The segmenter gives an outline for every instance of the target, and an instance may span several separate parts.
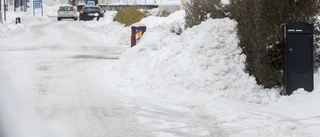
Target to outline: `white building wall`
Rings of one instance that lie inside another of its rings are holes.
[[[56,0],[42,0],[43,4],[47,5],[48,6],[53,6]]]
[[[160,4],[159,5],[159,10],[162,11],[167,11],[171,13],[175,12],[176,11],[180,10],[180,5],[181,5],[180,1],[172,1],[168,2],[164,2]]]
[[[69,1],[67,0],[60,0],[60,4],[69,4]]]
[[[51,6],[63,4],[68,4],[69,2],[69,0],[42,0],[43,4],[48,5],[46,6]]]

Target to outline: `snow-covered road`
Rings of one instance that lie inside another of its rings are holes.
[[[208,120],[206,117],[202,118],[204,114],[196,114],[188,109],[183,108],[178,111],[176,106],[172,108],[163,105],[171,102],[164,103],[161,99],[154,101],[154,97],[130,96],[130,94],[124,94],[116,87],[115,80],[119,78],[117,71],[118,59],[121,53],[127,49],[112,45],[108,45],[107,41],[103,41],[105,36],[85,28],[81,28],[75,29],[78,22],[70,21],[64,21],[58,22],[53,19],[51,21],[33,26],[28,29],[26,34],[3,40],[1,48],[1,64],[2,72],[6,74],[11,80],[15,89],[21,97],[29,113],[33,113],[37,118],[38,116],[42,122],[53,123],[58,126],[68,137],[135,137],[171,136],[175,135],[186,136],[207,136],[211,134],[215,134],[219,136],[223,135],[214,119]]]
[[[164,102],[160,99],[156,101],[154,96],[143,95],[131,96],[132,94],[126,94],[121,87],[117,87],[115,81],[120,77],[117,69],[119,65],[119,56],[127,48],[109,45],[102,34],[90,30],[85,28],[77,28],[78,22],[70,21],[64,21],[58,22],[54,19],[49,19],[51,21],[35,25],[27,29],[28,33],[1,40],[2,45],[0,49],[1,55],[1,66],[2,72],[10,79],[12,86],[23,103],[27,112],[40,119],[44,124],[55,125],[66,137],[147,137],[160,136],[167,137],[176,135],[183,136],[207,136],[211,135],[220,136],[224,134],[212,117],[209,122],[204,111],[194,112],[184,106],[180,108],[176,106],[171,108],[171,102]]]
[[[127,36],[108,34],[104,34],[85,26],[93,25],[97,22],[81,22],[69,20],[57,21],[54,17],[41,23],[37,23],[26,29],[24,33],[17,34],[12,37],[0,39],[0,68],[1,76],[6,76],[6,81],[12,89],[5,92],[15,92],[9,102],[18,104],[22,107],[14,105],[8,107],[15,108],[14,116],[9,114],[0,116],[9,117],[9,123],[13,123],[12,119],[20,119],[15,122],[25,126],[20,128],[23,135],[17,136],[14,132],[12,137],[113,137],[235,137],[243,136],[250,137],[282,137],[291,136],[302,137],[306,136],[315,137],[319,135],[316,130],[320,127],[318,110],[320,104],[312,104],[312,100],[316,100],[317,96],[313,96],[304,92],[298,93],[290,97],[284,97],[265,105],[234,100],[203,92],[194,92],[173,86],[162,88],[144,86],[142,88],[124,80],[120,83],[122,78],[119,57],[126,51],[127,47],[115,44],[116,39]],[[112,28],[114,24],[110,24],[110,33],[116,33],[116,28]],[[0,101],[4,98],[5,90],[0,93]],[[16,132],[17,125],[11,127]],[[29,136],[25,134],[32,131]],[[143,75],[142,72],[135,75]],[[301,113],[306,110],[309,113]],[[303,99],[298,96],[305,96]],[[40,133],[38,136],[32,135]]]
[[[56,123],[64,128],[61,128],[66,131],[67,136],[71,137],[90,136],[94,137],[121,136],[129,136],[140,133],[135,130],[136,121],[132,114],[134,111],[127,108],[123,105],[115,93],[117,92],[113,85],[112,81],[116,76],[112,69],[114,65],[117,65],[119,56],[126,49],[109,45],[103,41],[103,35],[89,30],[81,29],[71,29],[75,22],[71,21],[64,21],[58,22],[53,19],[51,21],[39,25],[35,25],[27,29],[28,33],[7,39],[1,41],[1,65],[2,73],[7,75],[16,91],[18,91],[17,95],[21,96],[23,102],[29,113],[33,114],[38,117],[43,121]]]

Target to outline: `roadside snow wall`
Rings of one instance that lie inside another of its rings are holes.
[[[175,92],[180,92],[186,90],[196,92],[214,93],[220,97],[233,98],[237,100],[241,100],[258,103],[267,103],[272,97],[264,94],[273,94],[269,92],[262,93],[262,88],[256,84],[255,78],[250,76],[244,72],[244,68],[245,55],[242,54],[242,50],[238,46],[239,41],[236,34],[236,22],[227,18],[223,19],[209,19],[201,24],[190,29],[185,30],[180,36],[170,33],[167,26],[161,26],[148,28],[140,43],[133,48],[125,52],[121,57],[121,71],[128,83],[140,88],[145,88],[151,91],[156,90]],[[148,22],[144,23],[148,26]]]

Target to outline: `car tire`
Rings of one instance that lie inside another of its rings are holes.
[[[60,21],[62,19],[58,17],[57,20]]]
[[[79,20],[77,19],[79,18],[74,18],[75,21]]]

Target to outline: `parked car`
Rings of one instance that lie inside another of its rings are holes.
[[[78,14],[76,10],[76,8],[71,5],[63,5],[61,6],[60,6],[57,12],[58,12],[57,20],[60,21],[62,19],[71,19],[78,20]]]
[[[104,13],[100,6],[84,6],[80,12],[79,17],[79,21],[84,20],[84,21],[89,20],[94,20],[92,19],[96,18],[98,22],[100,18],[103,17],[104,17]]]

